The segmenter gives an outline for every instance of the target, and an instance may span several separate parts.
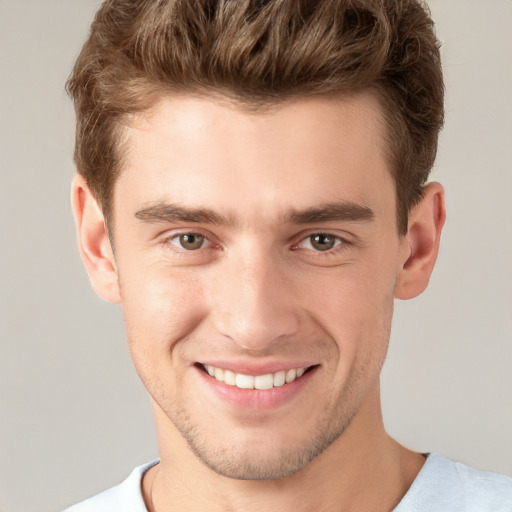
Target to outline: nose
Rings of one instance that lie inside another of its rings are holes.
[[[212,293],[213,304],[211,310],[216,328],[218,332],[246,350],[259,351],[267,350],[280,339],[291,336],[299,330],[299,309],[296,301],[297,295],[294,291],[293,279],[285,270],[286,263],[271,254],[260,254],[250,250],[232,258],[222,264],[222,271]]]

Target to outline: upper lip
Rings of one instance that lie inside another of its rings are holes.
[[[287,371],[293,369],[302,368],[306,369],[316,364],[309,361],[302,360],[286,361],[279,361],[259,362],[238,360],[228,360],[212,359],[200,361],[199,364],[212,366],[218,368],[231,371],[235,373],[255,376],[274,373],[281,371]]]

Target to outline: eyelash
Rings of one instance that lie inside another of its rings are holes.
[[[348,248],[347,246],[352,245],[350,241],[338,235],[328,232],[309,232],[306,236],[302,235],[299,241],[290,248],[294,251],[306,251],[310,253],[312,257],[319,258],[337,255]],[[211,241],[209,237],[199,232],[189,231],[182,231],[165,238],[162,242],[163,245],[169,247],[178,255],[183,256],[189,254],[196,254],[205,249],[210,249],[215,247],[215,243]],[[179,247],[172,241],[186,235],[200,237],[208,244],[207,247],[200,247],[194,250],[192,249],[188,250],[182,247]],[[314,236],[321,236],[333,239],[335,244],[333,247],[324,251],[300,247],[300,245],[309,241],[310,245]]]
[[[171,245],[177,252],[182,253],[192,253],[197,252],[201,249],[206,249],[212,247],[214,244],[207,236],[202,234],[202,233],[190,231],[185,231],[183,232],[176,233],[169,237],[168,237],[163,241],[164,245]],[[195,250],[188,250],[182,247],[181,248],[174,244],[173,241],[174,240],[184,236],[189,236],[200,237],[204,239],[204,241],[208,243],[208,247],[200,247]]]
[[[294,246],[298,250],[304,249],[305,250],[310,251],[316,255],[326,255],[336,253],[341,250],[340,246],[344,246],[347,242],[346,240],[339,236],[330,233],[318,232],[317,233],[313,233],[301,239],[299,243]],[[334,243],[333,247],[323,250],[312,248],[301,248],[300,245],[307,243],[311,246],[315,245],[314,244],[312,239],[320,237],[327,239],[331,239]]]

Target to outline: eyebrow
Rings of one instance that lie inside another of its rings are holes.
[[[353,222],[362,221],[370,221],[374,219],[375,215],[371,208],[357,203],[345,202],[329,203],[325,204],[318,207],[310,208],[303,210],[290,210],[285,217],[292,223],[297,224],[307,224],[332,221],[349,221]]]
[[[197,208],[187,208],[175,204],[163,203],[157,203],[148,205],[135,213],[135,217],[140,220],[148,223],[169,222],[167,223],[178,222],[185,222],[211,224],[222,224],[229,225],[234,224],[234,219],[227,218],[209,209]]]
[[[301,210],[291,209],[286,212],[282,219],[282,223],[301,224],[310,224],[333,221],[343,221],[356,222],[373,220],[375,216],[371,208],[354,202],[344,202],[327,203],[322,205]],[[159,202],[144,207],[135,213],[136,218],[147,223],[161,223],[186,222],[219,225],[236,225],[235,217],[225,217],[210,209],[200,208],[189,208],[170,203]]]

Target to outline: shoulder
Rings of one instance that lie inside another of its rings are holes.
[[[394,512],[432,512],[440,510],[447,512],[512,512],[512,478],[499,474],[475,469],[437,454],[430,454],[425,464],[409,490]]]
[[[504,475],[486,471],[477,470],[460,463],[455,462],[454,465],[468,503],[473,505],[473,510],[491,510],[494,512],[512,512],[512,478]],[[487,505],[487,509],[483,508]]]
[[[130,474],[122,483],[84,501],[70,507],[62,512],[147,512],[141,492],[141,483],[142,477],[148,469],[158,463],[158,461],[154,461],[135,468]]]

